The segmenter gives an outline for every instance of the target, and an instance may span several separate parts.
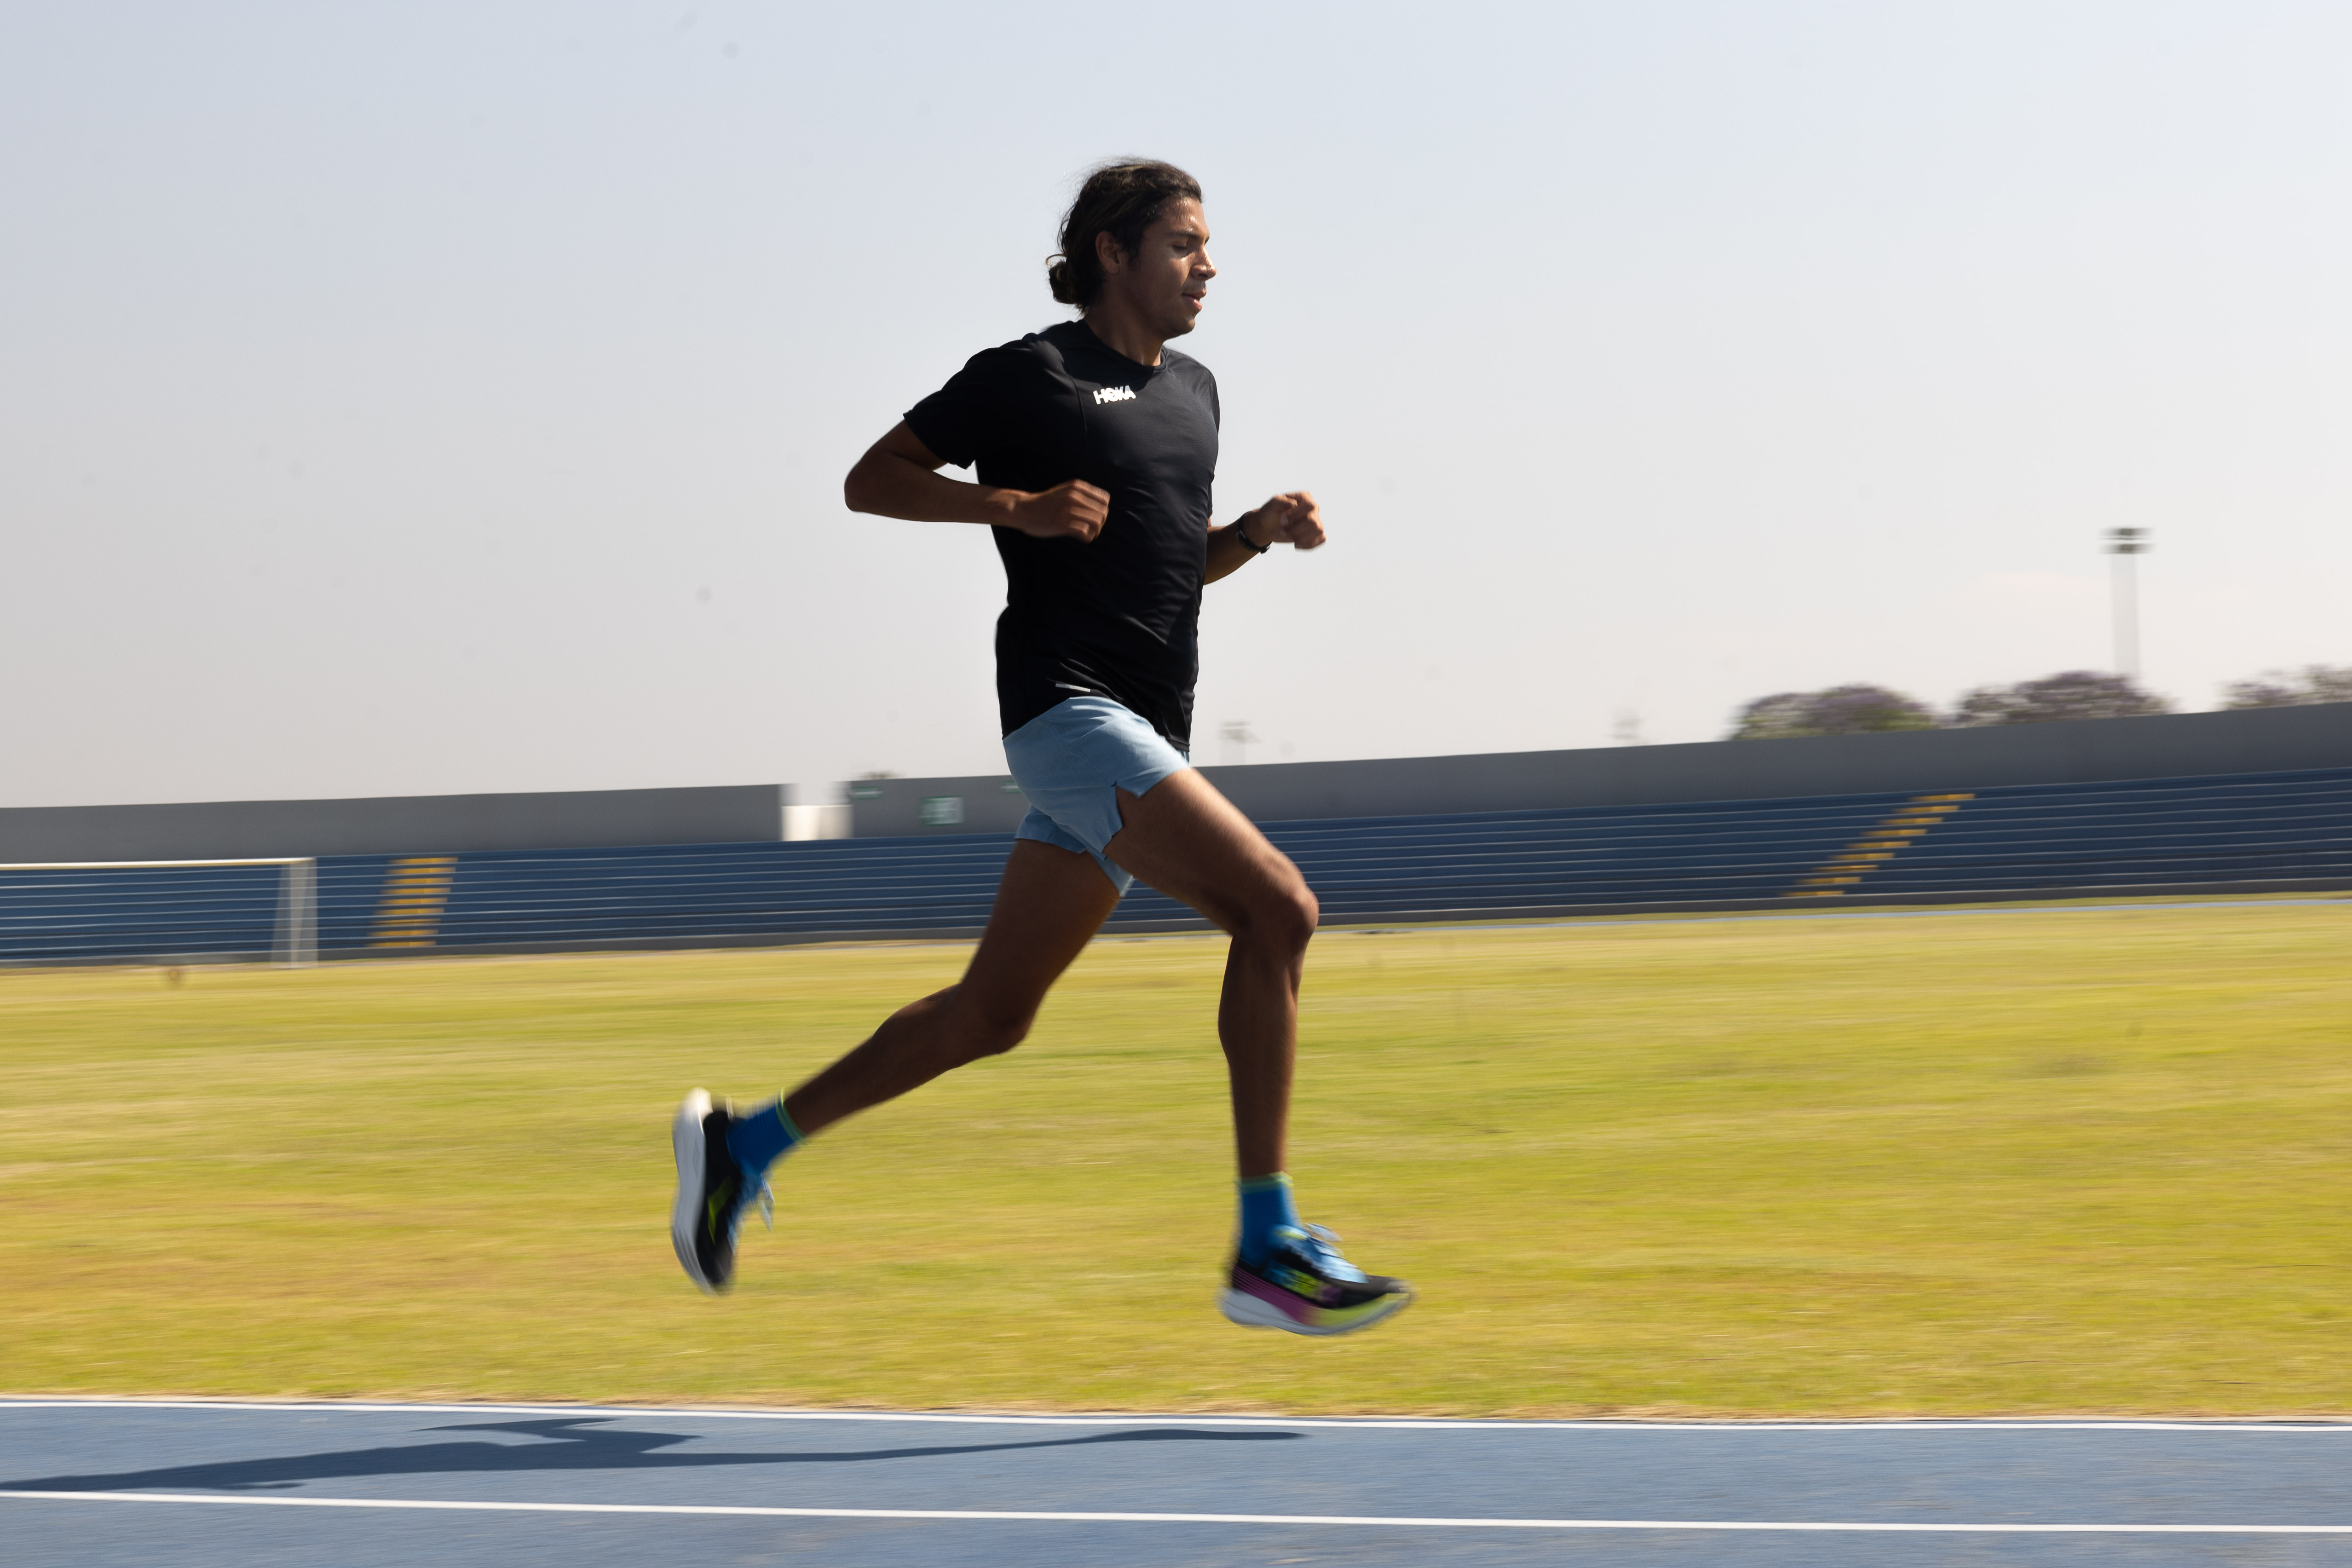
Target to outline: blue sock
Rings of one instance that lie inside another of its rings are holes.
[[[755,1177],[762,1175],[775,1161],[803,1142],[803,1135],[785,1112],[781,1097],[755,1113],[730,1120],[727,1134],[727,1151],[741,1167]]]
[[[1294,1205],[1291,1180],[1285,1173],[1239,1181],[1238,1185],[1240,1211],[1237,1249],[1244,1261],[1255,1263],[1275,1246],[1275,1231],[1280,1227],[1303,1228]]]

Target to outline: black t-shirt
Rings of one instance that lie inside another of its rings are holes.
[[[954,377],[905,415],[910,429],[929,451],[959,468],[976,463],[980,483],[1036,492],[1075,479],[1091,482],[1110,495],[1108,521],[1095,541],[1040,540],[1004,526],[991,530],[1008,575],[1007,604],[995,635],[1002,729],[1008,734],[1075,694],[1108,696],[1138,713],[1179,748],[1189,751],[1201,596],[1221,416],[1214,378],[1198,361],[1167,349],[1158,367],[1144,366],[1108,348],[1081,322],[1072,321],[974,356]]]

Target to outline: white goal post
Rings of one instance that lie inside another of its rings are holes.
[[[237,858],[24,863],[0,864],[0,873],[73,873],[117,870],[255,867],[280,867],[271,961],[281,967],[309,967],[317,961],[317,932],[316,858],[309,856]]]

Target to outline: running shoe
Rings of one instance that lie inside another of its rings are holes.
[[[1236,1256],[1220,1304],[1224,1316],[1238,1325],[1277,1329],[1298,1334],[1323,1336],[1341,1334],[1363,1329],[1402,1310],[1412,1300],[1412,1288],[1401,1279],[1368,1274],[1347,1261],[1338,1249],[1339,1237],[1323,1226],[1310,1225],[1301,1228],[1284,1226],[1276,1232],[1277,1245],[1255,1265]]]
[[[698,1089],[687,1095],[674,1121],[673,1142],[677,1171],[677,1190],[673,1213],[673,1239],[677,1254],[688,1277],[707,1293],[719,1293],[732,1285],[737,1238],[745,1211],[756,1204],[772,1227],[772,1195],[766,1181],[750,1176],[727,1151],[727,1132],[733,1117],[729,1110],[714,1106],[707,1091]]]

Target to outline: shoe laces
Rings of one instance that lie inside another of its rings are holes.
[[[1341,1239],[1337,1233],[1320,1225],[1304,1224],[1297,1227],[1284,1226],[1281,1234],[1293,1238],[1292,1245],[1315,1266],[1316,1272],[1326,1278],[1344,1282],[1360,1283],[1368,1279],[1364,1272],[1347,1260],[1338,1248]]]
[[[756,1204],[766,1230],[773,1231],[774,1195],[768,1175],[764,1171],[756,1173],[739,1160],[734,1161],[731,1147],[728,1152],[746,1191],[735,1209],[735,1224],[739,1228],[744,1211]],[[727,1105],[731,1119],[733,1115],[733,1103],[730,1100]]]
[[[766,1228],[772,1233],[773,1226],[774,1194],[769,1180],[764,1173],[756,1174],[739,1163],[736,1170],[744,1188],[733,1209],[732,1226],[740,1230],[745,1212],[756,1206]]]

